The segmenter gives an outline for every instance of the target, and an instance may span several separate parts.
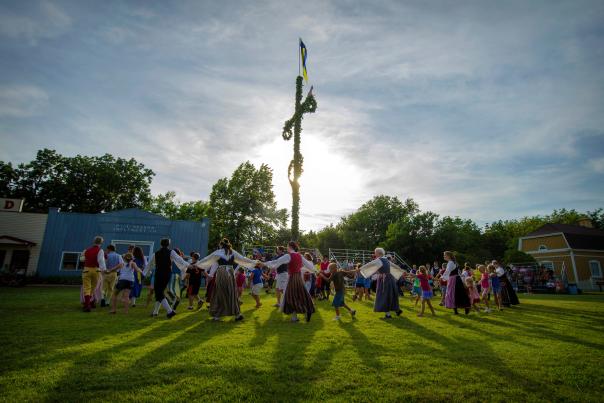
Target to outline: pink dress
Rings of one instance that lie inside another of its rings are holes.
[[[473,284],[472,286],[468,288],[468,293],[471,303],[476,303],[480,302],[480,296],[475,286]]]

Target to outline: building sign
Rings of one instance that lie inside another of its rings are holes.
[[[113,233],[137,233],[150,234],[154,234],[158,233],[157,226],[153,225],[137,224],[128,224],[116,223],[113,227]]]
[[[24,199],[14,199],[0,198],[0,211],[21,212],[22,210]]]

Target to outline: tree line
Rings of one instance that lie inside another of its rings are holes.
[[[287,227],[288,211],[277,207],[273,190],[273,171],[264,163],[257,168],[248,161],[238,166],[230,177],[221,178],[213,186],[208,200],[180,202],[173,191],[153,196],[150,187],[155,173],[134,159],[116,158],[110,155],[65,157],[52,150],[44,149],[39,151],[33,161],[15,166],[9,162],[0,161],[0,197],[25,198],[24,211],[46,213],[49,207],[56,207],[69,212],[97,213],[130,208],[140,208],[170,219],[198,221],[206,217],[210,218],[210,248],[223,236],[228,236],[237,247],[255,244],[273,245],[284,244],[291,239],[291,230]],[[583,212],[572,209],[554,210],[551,214],[496,221],[481,227],[472,220],[459,217],[442,216],[430,211],[423,211],[411,197],[403,201],[396,197],[379,194],[365,203],[356,211],[333,224],[316,231],[302,231],[299,242],[306,247],[317,248],[325,255],[331,247],[370,250],[379,245],[404,257],[408,262],[423,263],[439,258],[444,250],[455,250],[463,261],[478,262],[494,258],[508,261],[533,260],[530,256],[517,251],[518,238],[549,222],[573,224],[581,217],[588,216],[596,228],[604,229],[604,208]]]

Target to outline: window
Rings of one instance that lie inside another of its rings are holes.
[[[553,262],[549,261],[543,261],[539,263],[541,264],[539,265],[543,266],[546,270],[554,270],[554,266]]]
[[[602,273],[601,266],[600,262],[596,260],[591,260],[590,262],[589,260],[589,265],[591,272],[591,276],[595,278],[600,278],[602,277]]]
[[[73,271],[82,270],[82,263],[80,262],[80,258],[81,252],[63,252],[60,266],[60,270],[65,271]]]
[[[547,246],[542,244],[540,244],[538,250],[540,251],[544,251],[548,250]]]
[[[116,246],[116,253],[123,254],[127,252],[130,245],[139,246],[142,250],[144,255],[149,259],[151,255],[154,251],[153,250],[154,242],[150,241],[140,241],[118,240],[114,240],[110,242]]]

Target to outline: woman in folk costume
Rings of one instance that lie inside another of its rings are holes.
[[[492,263],[496,268],[496,273],[499,279],[501,287],[501,302],[503,306],[509,307],[513,305],[518,305],[519,301],[517,295],[509,278],[502,264],[493,259]]]
[[[399,317],[402,312],[399,305],[399,296],[397,284],[398,279],[403,275],[403,270],[395,264],[389,261],[385,256],[385,252],[383,248],[376,248],[374,252],[377,258],[361,267],[358,271],[366,278],[371,278],[374,274],[378,274],[376,289],[376,295],[374,305],[374,312],[385,312],[385,319],[392,319],[390,312],[394,311]]]
[[[215,321],[219,321],[222,316],[235,316],[236,321],[242,320],[243,316],[240,312],[236,283],[234,273],[234,265],[237,264],[249,268],[255,267],[259,262],[245,257],[233,250],[230,241],[225,238],[219,243],[220,248],[195,264],[197,266],[202,269],[208,269],[218,262],[218,267],[214,274],[214,288],[211,294],[211,299],[209,311]]]
[[[443,256],[447,264],[445,272],[442,276],[443,279],[447,280],[447,288],[445,298],[445,308],[454,309],[454,313],[458,315],[458,308],[464,308],[466,314],[468,314],[470,310],[471,304],[469,297],[462,279],[460,271],[453,253],[449,251],[444,251]]]
[[[132,253],[133,257],[133,261],[135,262],[136,266],[140,268],[142,272],[134,271],[134,283],[132,288],[130,292],[130,301],[133,307],[137,306],[136,305],[136,299],[140,297],[142,291],[143,285],[143,277],[142,271],[144,271],[147,265],[147,260],[141,248],[137,246],[135,246]]]
[[[299,248],[297,242],[288,242],[287,253],[277,259],[272,261],[264,262],[264,266],[271,268],[276,268],[284,264],[288,264],[288,280],[281,302],[280,308],[283,313],[292,315],[291,319],[293,323],[298,321],[297,313],[305,314],[306,322],[310,321],[311,316],[315,311],[314,303],[310,294],[306,288],[303,278],[302,273],[308,271],[314,273],[314,266],[312,262],[304,258],[298,251]]]

